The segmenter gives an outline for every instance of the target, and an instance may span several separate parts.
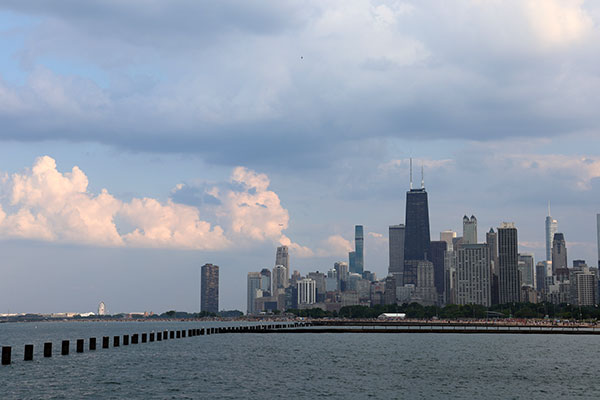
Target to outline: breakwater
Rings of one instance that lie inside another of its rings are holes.
[[[170,329],[148,332],[128,334],[101,337],[101,348],[105,349],[114,348],[146,343],[150,343],[218,334],[272,332],[292,328],[300,328],[309,324],[302,322],[293,322],[289,323],[218,327],[194,328],[172,330]],[[59,341],[58,351],[61,356],[68,356],[74,346],[75,353],[93,352],[97,350],[98,337],[91,337],[87,339],[79,338],[74,340],[68,339]],[[13,355],[13,346],[1,346],[1,365],[9,365],[14,362]],[[28,343],[23,346],[23,361],[33,361],[35,353],[34,344]],[[49,341],[42,344],[42,358],[54,357],[54,343]]]

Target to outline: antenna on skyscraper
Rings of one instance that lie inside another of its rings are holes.
[[[551,216],[550,207],[550,201],[548,201],[548,216]]]
[[[422,177],[421,184],[421,188],[424,189],[424,169],[422,164],[421,169],[421,173]]]
[[[412,158],[410,158],[410,190],[414,189],[413,188],[412,170]]]

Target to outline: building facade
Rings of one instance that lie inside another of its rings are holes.
[[[247,276],[247,314],[251,315],[256,313],[255,303],[255,299],[258,297],[257,294],[261,289],[262,277],[259,272],[249,272]]]
[[[463,218],[463,244],[477,244],[477,219],[472,215],[470,218],[465,215]]]
[[[297,284],[297,301],[298,305],[307,305],[316,303],[316,284],[314,280],[307,278],[302,278]]]
[[[403,283],[404,261],[404,251],[405,229],[404,223],[397,225],[393,225],[389,226],[389,266],[388,273],[395,277],[397,285],[401,286]]]
[[[508,223],[504,222],[497,230],[498,240],[498,273],[499,303],[502,304],[520,301],[520,286],[518,270],[518,243],[517,230],[513,223]]]
[[[286,273],[285,277],[288,281],[290,277],[290,270],[289,255],[288,246],[278,246],[276,252],[276,258],[275,265],[281,265],[285,267],[286,269]]]
[[[564,274],[563,270],[567,269],[568,265],[567,254],[566,242],[563,233],[555,233],[552,243],[552,267],[553,275]]]
[[[211,264],[206,264],[201,267],[201,311],[216,313],[219,311],[219,266]]]
[[[456,271],[455,277],[456,303],[462,305],[471,304],[482,305],[488,307],[491,305],[491,269],[490,264],[489,249],[487,244],[464,244],[457,250]]]

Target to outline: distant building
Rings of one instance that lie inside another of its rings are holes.
[[[546,261],[552,261],[552,250],[554,234],[557,232],[557,220],[553,219],[550,214],[550,205],[548,202],[548,214],[545,220],[545,234],[546,256]]]
[[[552,265],[553,275],[559,275],[564,274],[564,270],[568,268],[567,253],[566,242],[563,233],[555,233],[552,243]]]
[[[424,260],[420,260],[417,265],[417,279],[414,292],[414,301],[415,301],[425,306],[435,305],[438,300],[437,292],[435,287],[434,276],[434,267],[432,262]]]
[[[497,230],[498,238],[498,255],[499,263],[498,267],[499,299],[500,304],[520,301],[520,289],[518,269],[518,243],[517,230],[513,223],[508,223],[504,222]]]
[[[404,251],[405,229],[404,223],[397,225],[393,225],[389,226],[389,266],[388,273],[395,277],[397,285],[401,286],[403,284],[404,258]]]
[[[307,277],[315,281],[316,293],[316,302],[324,302],[326,295],[326,275],[317,271],[308,273]]]
[[[498,271],[499,266],[498,253],[498,237],[496,232],[494,232],[493,228],[490,228],[490,231],[486,233],[486,242],[488,246],[490,259],[490,267],[491,271],[490,278],[490,294],[491,304],[494,305],[499,304],[499,294]]]
[[[461,305],[472,304],[482,305],[488,307],[491,305],[491,281],[490,277],[491,273],[489,253],[489,249],[487,244],[464,244],[457,252],[456,283],[456,303]]]
[[[102,316],[106,315],[106,310],[105,303],[101,301],[98,306],[98,310],[97,315]]]
[[[287,268],[283,265],[277,265],[273,268],[272,277],[272,296],[276,296],[284,291],[287,286],[288,288],[289,282],[286,276],[287,272]]]
[[[286,269],[285,279],[289,281],[290,275],[290,268],[289,257],[288,246],[278,246],[276,252],[276,258],[275,265],[281,265],[285,267]]]
[[[396,304],[396,291],[397,289],[395,277],[393,275],[389,275],[391,276],[386,277],[385,281],[384,298],[384,304],[388,305],[395,304]]]
[[[544,261],[541,261],[536,264],[535,284],[535,288],[539,293],[547,291],[546,290],[545,286],[546,276],[546,266]]]
[[[477,244],[477,219],[473,215],[469,218],[465,215],[463,218],[463,243],[468,244]]]
[[[430,248],[430,234],[428,204],[428,195],[423,185],[420,189],[410,189],[406,194],[405,238],[404,245],[404,260],[429,260]]]
[[[251,315],[256,313],[255,303],[255,299],[259,296],[256,294],[260,291],[262,297],[261,283],[262,285],[262,275],[258,272],[249,272],[247,278],[247,314]]]
[[[268,293],[267,296],[270,296],[272,292],[272,285],[271,287],[272,282],[271,275],[272,277],[271,271],[267,268],[263,268],[260,273],[261,277],[261,285],[260,289],[264,292],[262,293]]]
[[[453,251],[453,241],[457,236],[456,232],[455,232],[451,230],[448,230],[440,232],[440,241],[445,241],[447,244],[447,251]]]
[[[520,282],[520,286],[529,286],[533,288],[535,285],[535,276],[534,259],[534,255],[529,253],[518,254],[518,266]]]
[[[206,264],[201,267],[201,311],[205,311],[214,313],[218,313],[219,309],[219,266],[211,264]]]
[[[354,269],[350,268],[350,272],[362,274],[364,270],[364,233],[362,225],[355,225],[355,240]]]
[[[298,305],[305,305],[312,304],[316,303],[316,284],[314,280],[307,278],[305,278],[300,280],[297,284],[297,301]]]
[[[444,288],[444,261],[445,253],[447,250],[447,241],[431,241],[430,244],[430,260],[433,264],[434,270],[434,281],[439,300],[442,299],[442,301],[437,300],[440,305],[443,300]]]

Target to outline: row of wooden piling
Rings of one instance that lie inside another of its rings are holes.
[[[305,323],[294,323],[290,324],[256,325],[226,327],[198,328],[183,330],[167,330],[147,333],[128,335],[123,335],[121,340],[121,336],[113,336],[112,341],[113,347],[126,346],[130,344],[134,344],[143,343],[198,336],[215,334],[232,333],[242,333],[263,332],[295,327],[305,326]],[[11,360],[12,346],[2,346],[1,365],[7,365],[11,364]],[[32,361],[34,353],[34,344],[26,344],[24,347],[24,361]],[[43,357],[47,358],[52,357],[53,351],[53,342],[46,342],[43,346]],[[70,340],[63,340],[61,343],[61,355],[65,356],[70,354]],[[85,339],[76,339],[76,353],[83,353],[85,346]],[[97,347],[97,337],[91,337],[88,341],[88,347],[89,351],[95,351]],[[104,350],[110,348],[110,336],[103,336],[101,345]]]

